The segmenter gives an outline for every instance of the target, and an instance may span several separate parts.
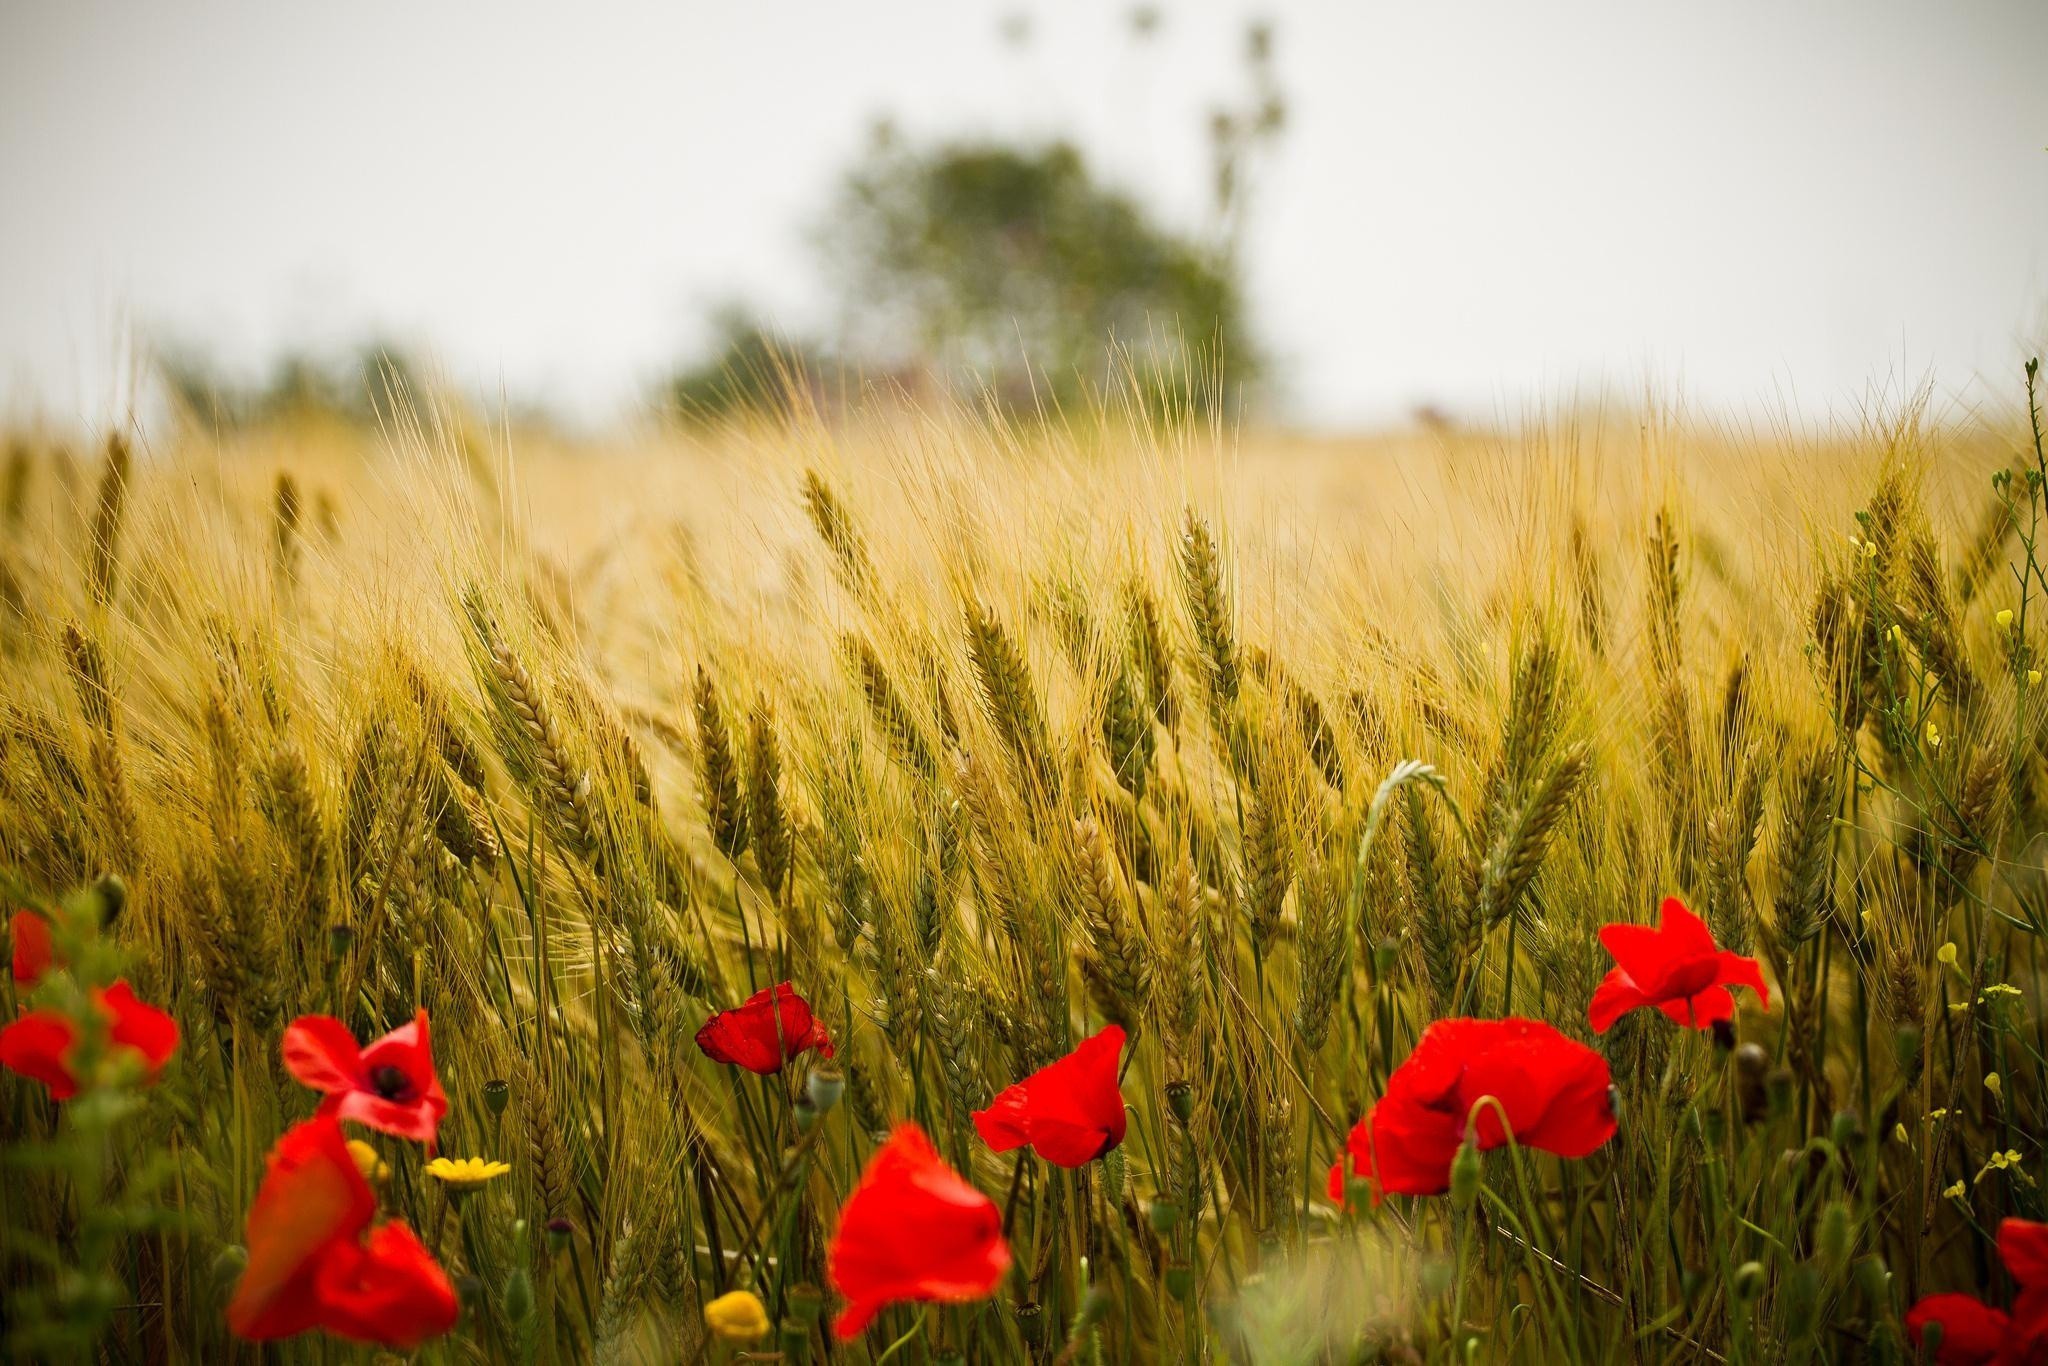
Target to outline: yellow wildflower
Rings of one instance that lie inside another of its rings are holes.
[[[1954,967],[1958,965],[1958,948],[1952,941],[1943,943],[1937,951],[1937,961],[1945,966]]]
[[[2007,983],[1992,983],[1985,987],[1980,997],[1980,1001],[1995,996],[2019,996],[2023,993],[2016,987]]]
[[[1942,740],[1941,732],[1935,719],[1931,718],[1926,722],[1925,733],[1926,741],[1929,747],[1938,749]]]
[[[2002,1078],[1998,1072],[1989,1072],[1984,1078],[1984,1087],[1995,1096],[2002,1096]]]
[[[426,1165],[426,1172],[454,1190],[467,1191],[478,1187],[510,1171],[510,1165],[505,1162],[478,1158],[453,1159],[438,1156]]]
[[[1996,614],[1996,621],[2000,628],[2010,628],[2014,620],[2014,612],[2009,608],[1999,610]]]
[[[1903,1122],[1895,1123],[1893,1136],[1898,1143],[1905,1144],[1910,1142],[1909,1134]]]
[[[764,1306],[757,1296],[746,1290],[734,1290],[716,1298],[705,1305],[704,1314],[706,1325],[714,1336],[731,1341],[750,1342],[758,1340],[768,1333],[770,1326]]]
[[[2031,1186],[2032,1182],[2020,1168],[2024,1155],[2014,1148],[2001,1152],[1993,1152],[1988,1160],[1975,1177],[1975,1181],[1980,1182],[1993,1171],[2008,1172]]]
[[[1943,1190],[1943,1196],[1950,1199],[1959,1200],[1965,1198],[1966,1192],[1965,1182],[1959,1180]]]
[[[389,1179],[391,1172],[389,1165],[383,1161],[374,1147],[366,1141],[359,1139],[349,1139],[346,1145],[349,1152],[366,1181],[382,1182]]]
[[[2038,669],[2029,669],[2026,676],[2029,686],[2037,687],[2041,684],[2042,678],[2042,672]]]

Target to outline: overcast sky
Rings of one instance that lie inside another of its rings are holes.
[[[292,344],[338,345],[373,330],[424,346],[463,384],[601,416],[632,403],[664,366],[701,343],[707,306],[745,296],[791,327],[824,319],[807,235],[874,118],[886,114],[911,135],[1069,136],[1178,225],[1204,223],[1206,110],[1240,90],[1244,24],[1270,16],[1293,121],[1256,200],[1246,245],[1257,332],[1279,359],[1294,414],[1321,425],[1381,422],[1424,400],[1483,414],[1647,378],[1706,407],[1852,411],[1877,387],[1930,378],[1949,395],[1986,376],[2009,391],[2021,348],[2048,339],[2048,12],[2037,0],[1647,3],[1642,0],[1166,3],[1156,39],[1135,42],[1121,5],[1093,0],[669,0],[662,4],[270,0],[0,0],[0,412],[93,418],[122,399],[122,338],[137,329],[200,341],[247,367]],[[1001,21],[1029,14],[1030,43],[1006,44]]]

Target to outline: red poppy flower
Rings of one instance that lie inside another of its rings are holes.
[[[1512,1137],[1517,1144],[1571,1158],[1587,1156],[1616,1133],[1609,1067],[1602,1055],[1540,1021],[1452,1019],[1430,1024],[1407,1060],[1391,1076],[1385,1093],[1349,1133],[1346,1159],[1332,1166],[1329,1187],[1332,1200],[1343,1201],[1347,1161],[1352,1174],[1373,1181],[1376,1200],[1388,1193],[1427,1195],[1448,1191],[1450,1169],[1475,1105],[1486,1096],[1500,1103],[1482,1108],[1475,1121],[1479,1149],[1495,1149]]]
[[[1680,1024],[1702,1029],[1735,1016],[1731,986],[1751,986],[1768,1009],[1769,993],[1757,959],[1718,950],[1706,925],[1674,897],[1663,900],[1658,928],[1628,924],[1606,925],[1598,932],[1601,942],[1617,963],[1597,988],[1589,1004],[1588,1017],[1594,1031],[1605,1033],[1621,1015],[1642,1007],[1655,1007]]]
[[[362,1049],[342,1022],[327,1016],[302,1016],[287,1027],[281,1043],[285,1068],[301,1083],[326,1094],[317,1113],[354,1121],[390,1134],[432,1145],[449,1104],[436,1075],[431,1052],[427,1011],[420,1010],[412,1023],[398,1028]]]
[[[0,1065],[46,1085],[54,1101],[70,1100],[83,1085],[72,1066],[72,1055],[80,1039],[76,1022],[54,1009],[41,1009],[29,1012],[0,1031]],[[167,1013],[138,1001],[126,981],[117,981],[104,990],[94,989],[89,996],[107,1021],[109,1048],[130,1050],[141,1057],[145,1070],[144,1083],[152,1083],[178,1046],[179,1030],[175,1020]]]
[[[1924,1330],[1930,1322],[1942,1326],[1942,1337],[1933,1359],[1941,1366],[1989,1366],[2000,1361],[2012,1329],[2008,1315],[1968,1294],[1950,1293],[1926,1297],[1917,1302],[1906,1315],[1905,1324],[1908,1336],[1916,1349],[1921,1347]]]
[[[18,988],[32,988],[52,965],[55,958],[50,924],[40,913],[29,909],[21,909],[14,912],[8,925],[12,944],[12,977]]]
[[[2010,1217],[2001,1222],[1996,1237],[1999,1253],[2019,1290],[2010,1314],[1964,1293],[1946,1293],[1925,1297],[1912,1307],[1905,1320],[1910,1339],[1919,1348],[1927,1324],[1939,1324],[1944,1332],[1934,1359],[1943,1366],[2035,1366],[2048,1360],[2048,1224]]]
[[[460,1307],[451,1281],[406,1225],[394,1222],[369,1230],[377,1208],[374,1194],[348,1150],[337,1118],[322,1114],[289,1130],[274,1150],[248,1217],[247,1264],[226,1313],[231,1331],[251,1341],[284,1338],[316,1328],[353,1340],[407,1350],[454,1327]]]
[[[2019,1288],[2010,1315],[2015,1343],[2013,1361],[2048,1361],[2048,1223],[2008,1217],[2001,1222],[1996,1239],[2003,1262]]]
[[[788,1060],[809,1049],[817,1049],[825,1059],[834,1057],[834,1048],[823,1022],[815,1018],[808,1002],[787,981],[753,994],[741,1006],[714,1014],[695,1035],[697,1046],[713,1061],[738,1065],[761,1076],[777,1073]]]
[[[1000,1153],[1028,1144],[1045,1160],[1059,1167],[1080,1167],[1119,1146],[1126,1133],[1126,1115],[1118,1079],[1119,1057],[1126,1036],[1122,1027],[1111,1025],[1084,1041],[1072,1052],[999,1093],[986,1109],[972,1113],[973,1124],[991,1150]]]
[[[944,1163],[918,1125],[904,1122],[872,1157],[843,1209],[827,1252],[830,1283],[850,1302],[834,1322],[834,1332],[842,1339],[855,1338],[886,1305],[900,1301],[965,1302],[991,1295],[1012,1262],[996,1205]]]

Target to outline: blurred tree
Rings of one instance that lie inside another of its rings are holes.
[[[743,304],[728,302],[715,310],[711,319],[713,341],[707,357],[678,371],[664,383],[662,396],[677,415],[700,421],[740,412],[785,413],[798,393],[808,392],[817,397],[819,382],[837,363],[814,343],[773,331]]]
[[[155,369],[171,402],[188,417],[226,428],[316,416],[353,425],[374,425],[393,399],[406,403],[424,399],[430,392],[404,347],[372,338],[339,356],[323,357],[298,349],[281,354],[262,379],[249,383],[230,374],[202,348],[173,341],[159,343],[154,356]]]
[[[1163,228],[1134,200],[1097,182],[1077,149],[1062,142],[1031,150],[990,143],[960,143],[915,150],[881,129],[866,158],[847,175],[820,242],[844,299],[848,350],[867,362],[934,369],[948,383],[986,386],[1006,408],[1025,410],[1043,396],[1063,405],[1134,379],[1143,399],[1166,410],[1207,398],[1203,379],[1220,359],[1235,393],[1257,373],[1241,289],[1228,254]]]

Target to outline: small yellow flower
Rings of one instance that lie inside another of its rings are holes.
[[[1932,1110],[1928,1112],[1928,1117],[1930,1121],[1937,1122],[1946,1117],[1949,1112],[1946,1107],[1940,1107]]]
[[[1984,1166],[1975,1177],[1975,1181],[1980,1182],[1993,1171],[2008,1172],[2027,1184],[2033,1183],[2019,1167],[2024,1157],[2017,1149],[2010,1149],[2002,1152],[1993,1152]]]
[[[1943,738],[1937,723],[1932,717],[1926,722],[1925,733],[1926,741],[1929,747],[1938,749]]]
[[[1896,1141],[1901,1144],[1906,1144],[1911,1141],[1907,1130],[1903,1123],[1899,1122],[1895,1126],[1893,1135]]]
[[[1876,543],[1873,539],[1872,541],[1866,541],[1862,543],[1862,553],[1867,558],[1875,558],[1878,553],[1878,548]]]
[[[1937,951],[1937,961],[1945,966],[1954,967],[1958,965],[1958,948],[1953,942],[1944,942]]]
[[[1996,1072],[1989,1072],[1984,1078],[1984,1087],[1995,1096],[2002,1096],[2002,1077]]]
[[[1901,626],[1895,624],[1888,633],[1895,647],[1903,648],[1905,644],[1905,638]]]
[[[510,1171],[510,1165],[504,1162],[473,1157],[458,1159],[440,1157],[428,1162],[426,1172],[454,1190],[463,1191],[472,1190]]]
[[[1943,1190],[1943,1197],[1955,1200],[1960,1200],[1966,1197],[1966,1187],[1964,1182],[1959,1180]]]
[[[1996,614],[1996,622],[2000,628],[2010,628],[2014,620],[2014,612],[2010,609],[2000,609]]]
[[[2007,983],[1993,983],[1986,986],[1980,996],[1980,1000],[1986,1000],[1994,996],[2006,996],[2017,997],[2023,994],[2017,987]]]
[[[770,1324],[764,1307],[758,1297],[748,1290],[734,1290],[716,1298],[704,1306],[705,1323],[714,1336],[730,1341],[749,1342],[758,1340],[767,1334]]]
[[[2041,684],[2042,678],[2042,672],[2038,669],[2029,669],[2026,676],[2029,686],[2033,687],[2037,687]]]
[[[374,1147],[366,1141],[359,1139],[351,1139],[345,1144],[365,1180],[381,1183],[389,1179],[391,1172],[389,1165],[383,1161]]]

